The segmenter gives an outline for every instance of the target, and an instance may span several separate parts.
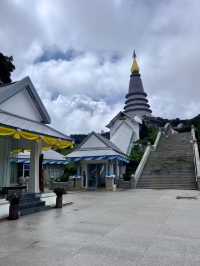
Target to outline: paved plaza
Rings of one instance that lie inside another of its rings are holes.
[[[128,191],[110,192],[94,192],[70,193],[65,196],[66,200],[75,202],[74,204],[67,206],[60,210],[55,209],[44,212],[22,217],[16,221],[8,221],[4,220],[0,222],[0,266],[30,266],[34,265],[41,266],[70,266],[83,265],[87,266],[106,265],[113,265],[130,266],[137,265],[141,266],[145,265],[152,266],[156,265],[183,266],[200,265],[200,195],[198,191],[158,190],[126,190]],[[198,199],[176,199],[176,196],[198,196]]]

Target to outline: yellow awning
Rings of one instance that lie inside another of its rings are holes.
[[[46,145],[44,146],[55,149],[60,149],[71,148],[73,147],[73,143],[71,141],[67,140],[60,139],[55,137],[45,136],[34,133],[29,132],[12,128],[6,127],[0,127],[0,137],[7,136],[9,136],[17,140],[24,139],[26,140],[39,142],[40,141],[44,142]]]

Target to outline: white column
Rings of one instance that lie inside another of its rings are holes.
[[[10,159],[11,143],[11,139],[9,138],[3,138],[3,136],[0,140],[0,185],[3,186],[9,186],[10,184]]]
[[[83,163],[83,167],[85,167],[83,169],[85,170],[86,178],[86,190],[88,187],[88,182],[89,184],[88,179],[89,177],[88,172],[88,168],[87,163]]]
[[[81,176],[81,167],[80,163],[78,163],[77,168],[77,176]]]
[[[118,180],[120,177],[120,172],[119,165],[119,161],[116,161],[116,173]]]
[[[40,192],[39,187],[39,159],[41,151],[41,143],[35,142],[31,144],[33,145],[32,146],[30,156],[30,181],[28,185],[28,191],[31,192]]]
[[[110,161],[110,174],[113,175],[114,173],[113,161]]]

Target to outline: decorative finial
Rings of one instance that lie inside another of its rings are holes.
[[[138,63],[137,64],[135,49],[133,52],[133,61],[131,69],[131,73],[134,74],[139,74],[139,70],[140,71]]]

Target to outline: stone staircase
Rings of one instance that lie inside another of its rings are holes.
[[[45,202],[40,200],[40,193],[23,193],[20,199],[19,207],[20,209],[20,215],[25,215],[30,214],[41,211],[48,209],[49,209],[49,206],[45,206]]]
[[[187,133],[169,134],[168,137],[162,135],[156,151],[152,151],[145,166],[142,174],[137,184],[137,188],[167,189],[196,189],[195,170],[193,160],[193,152],[191,140],[191,132],[185,132]]]

